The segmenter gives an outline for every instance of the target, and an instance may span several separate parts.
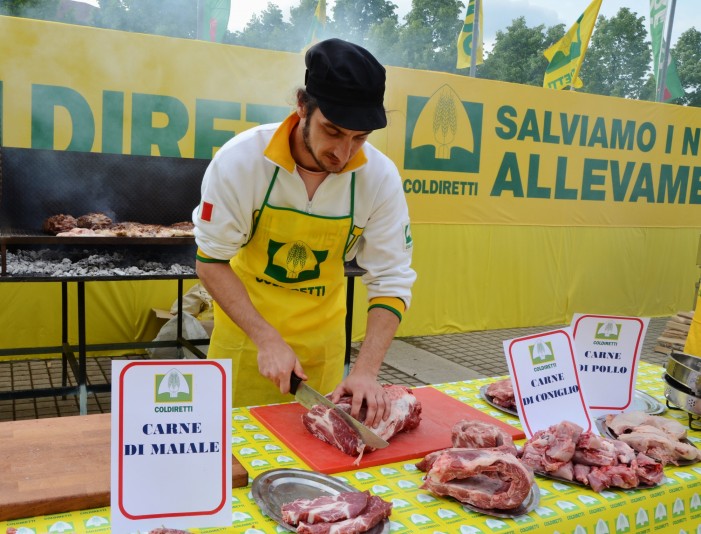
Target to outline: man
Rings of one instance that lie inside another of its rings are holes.
[[[283,123],[256,127],[235,136],[218,151],[204,175],[201,202],[194,212],[198,276],[215,301],[214,328],[207,357],[232,359],[234,406],[288,402],[292,372],[323,393],[331,392],[334,403],[344,394],[352,394],[352,413],[356,418],[364,401],[367,406],[366,424],[376,426],[389,415],[390,402],[377,380],[379,369],[410,299],[415,273],[411,268],[412,243],[407,208],[397,167],[366,141],[372,131],[387,126],[384,107],[385,69],[367,50],[336,38],[313,45],[306,54],[305,89],[298,89],[296,110]],[[368,272],[361,278],[368,290],[369,304],[366,335],[353,368],[344,379],[345,325],[344,262],[357,256],[357,264]]]

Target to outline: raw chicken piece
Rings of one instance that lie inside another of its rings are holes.
[[[661,429],[650,425],[641,425],[636,427],[633,431],[619,435],[618,439],[626,443],[635,450],[641,452],[659,461],[664,465],[672,464],[677,465],[680,460],[686,460],[693,461],[701,459],[701,451],[692,445],[682,442],[676,440]]]
[[[687,431],[685,427],[677,421],[661,416],[651,415],[641,411],[634,411],[615,415],[611,414],[606,416],[606,425],[618,436],[629,432],[642,425],[646,425],[655,427],[663,431],[670,436],[677,440],[685,439],[687,435]]]

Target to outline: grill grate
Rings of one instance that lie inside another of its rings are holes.
[[[39,247],[57,251],[68,259],[76,247],[88,255],[109,255],[120,249],[133,266],[150,260],[167,264],[172,260],[181,263],[190,270],[185,274],[194,274],[195,241],[193,237],[133,237],[87,236],[58,237],[43,233],[41,229],[45,219],[56,214],[70,214],[75,217],[94,212],[105,213],[116,222],[136,222],[166,226],[191,219],[191,214],[199,199],[199,188],[209,160],[91,153],[0,147],[0,257],[2,277],[36,279],[37,275],[31,270],[19,272],[8,264],[11,255],[25,249],[35,250]],[[126,271],[119,268],[111,273],[98,275],[116,280]],[[89,276],[66,274],[71,279],[94,279]],[[168,259],[170,252],[181,252],[179,259]],[[50,279],[61,279],[60,271],[50,274]],[[125,277],[138,276],[124,273]],[[149,273],[143,276],[157,276]]]

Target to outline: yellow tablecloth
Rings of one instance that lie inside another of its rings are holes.
[[[412,460],[334,475],[360,490],[367,490],[393,503],[391,533],[471,534],[476,533],[492,533],[509,534],[536,532],[584,534],[625,533],[697,533],[701,520],[701,463],[685,467],[669,467],[665,469],[666,482],[659,487],[633,491],[615,490],[598,493],[578,485],[560,483],[540,477],[536,478],[541,494],[540,506],[532,512],[516,519],[500,519],[472,512],[453,499],[437,497],[420,488],[423,473],[417,470]],[[233,452],[249,472],[251,479],[268,470],[282,468],[309,468],[246,409],[233,410]],[[19,534],[69,532],[92,534],[110,532],[110,508],[101,508],[0,523],[0,534],[10,527],[20,530]],[[284,531],[272,520],[263,515],[252,497],[250,482],[247,487],[232,489],[232,527],[224,528],[190,529],[194,533],[221,532],[243,534],[264,534]],[[434,385],[439,390],[514,426],[521,426],[517,418],[492,408],[482,400],[479,394],[480,387],[495,380],[491,378]],[[641,362],[638,374],[638,387],[664,403],[663,368]],[[688,425],[688,415],[682,411],[667,409],[663,414]],[[697,445],[701,440],[701,432],[689,430],[689,439]]]

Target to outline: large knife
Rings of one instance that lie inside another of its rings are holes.
[[[354,418],[349,414],[337,406],[326,397],[309,386],[293,372],[291,375],[290,386],[290,393],[294,394],[297,401],[302,405],[308,409],[312,409],[316,405],[322,405],[335,411],[344,421],[355,429],[359,434],[362,440],[368,446],[377,449],[386,448],[390,444],[380,437],[367,427]]]

